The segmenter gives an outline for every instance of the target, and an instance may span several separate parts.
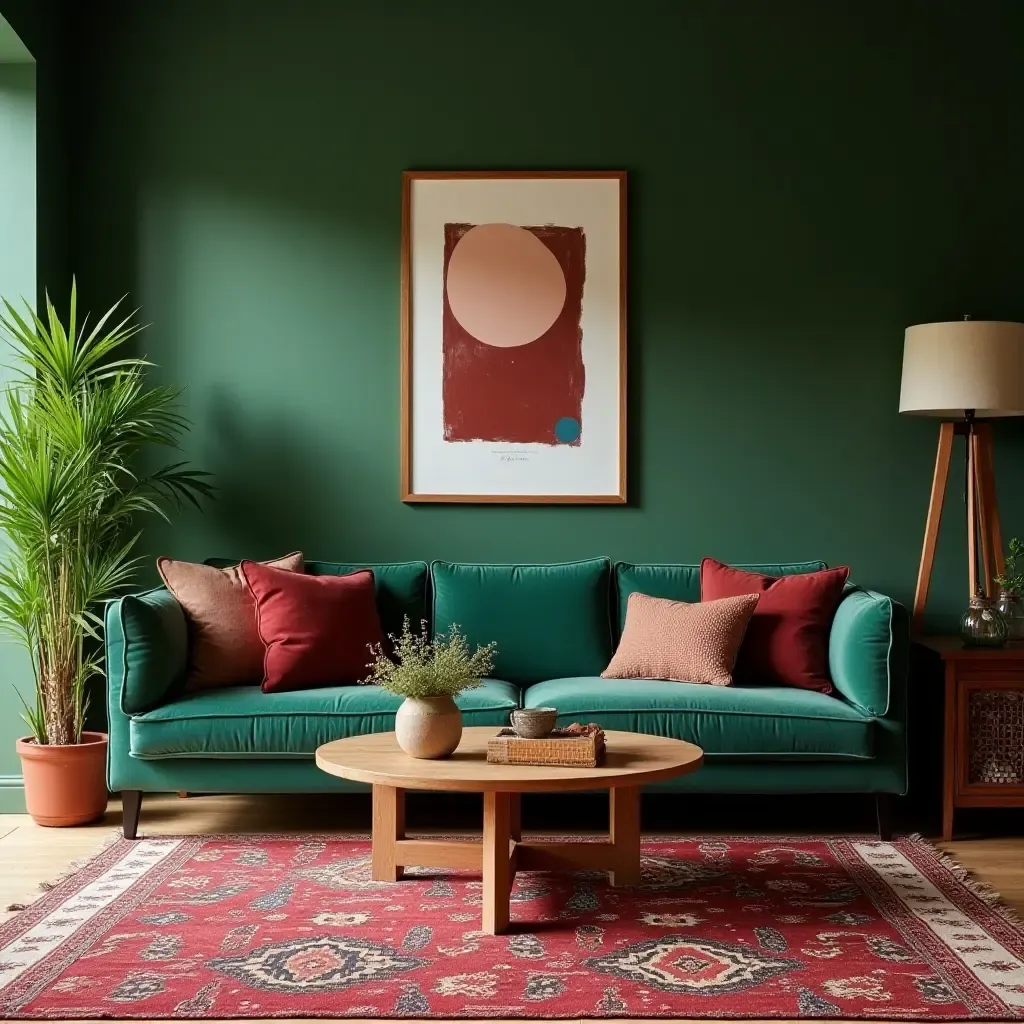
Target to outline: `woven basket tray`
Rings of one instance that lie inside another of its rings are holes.
[[[588,734],[570,733],[562,729],[556,729],[549,736],[542,739],[528,739],[517,736],[512,729],[505,728],[489,740],[487,746],[487,762],[496,764],[537,765],[572,767],[596,767],[603,763],[605,752],[604,733],[599,731]]]

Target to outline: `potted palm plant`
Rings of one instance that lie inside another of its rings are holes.
[[[0,529],[7,537],[0,558],[0,625],[29,651],[34,677],[34,699],[23,700],[30,735],[17,740],[29,812],[40,825],[75,825],[100,817],[106,807],[106,734],[84,730],[88,682],[103,671],[99,655],[99,604],[132,581],[139,560],[133,556],[138,516],[166,513],[167,508],[183,501],[196,502],[211,491],[204,475],[177,461],[143,474],[138,464],[140,452],[153,446],[175,449],[188,424],[177,410],[178,389],[145,383],[146,360],[118,357],[121,346],[141,330],[131,315],[115,322],[116,304],[91,327],[77,319],[77,293],[73,283],[66,327],[47,295],[44,321],[27,303],[23,314],[5,300],[0,326],[13,349],[14,375],[0,403]]]

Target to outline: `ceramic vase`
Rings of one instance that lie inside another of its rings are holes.
[[[108,739],[105,733],[83,732],[80,743],[72,745],[38,745],[30,736],[16,739],[16,749],[21,759],[27,810],[37,825],[63,827],[81,825],[101,818],[107,807],[106,762]]]
[[[395,728],[397,741],[402,750],[413,757],[424,759],[439,759],[451,755],[459,745],[462,733],[462,719],[460,711],[452,698],[446,696],[427,698],[406,698],[396,713]]]

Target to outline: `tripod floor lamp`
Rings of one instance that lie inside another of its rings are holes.
[[[920,630],[934,562],[954,440],[957,435],[965,437],[968,570],[970,597],[980,588],[986,596],[993,596],[994,577],[1004,571],[1004,553],[996,495],[991,427],[987,421],[991,418],[1024,415],[1024,323],[966,320],[915,325],[906,329],[903,359],[900,412],[941,418],[936,459],[913,609],[913,625]]]

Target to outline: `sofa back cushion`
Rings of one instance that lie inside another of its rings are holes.
[[[418,631],[420,621],[426,616],[426,585],[428,574],[428,564],[418,561],[391,563],[342,563],[306,560],[305,566],[307,575],[346,575],[364,569],[373,570],[376,601],[382,627],[386,634],[398,634],[401,630],[403,617],[408,615],[414,631]],[[227,559],[214,558],[207,560],[207,564],[222,567],[238,563]]]
[[[616,620],[617,636],[622,634],[630,594],[637,592],[650,596],[691,603],[701,601],[700,564],[638,564],[618,561],[614,568],[615,573],[617,614]],[[809,562],[737,565],[736,568],[773,576],[782,576],[819,571],[826,568],[825,563],[820,561]]]
[[[552,678],[600,674],[608,664],[612,651],[609,605],[611,566],[606,557],[576,562],[538,565],[515,565],[433,562],[431,568],[434,633],[441,633],[457,623],[472,646],[495,642],[497,647],[493,677],[524,685]]]

